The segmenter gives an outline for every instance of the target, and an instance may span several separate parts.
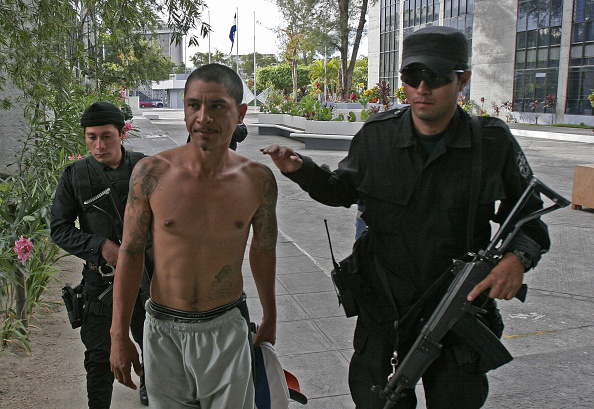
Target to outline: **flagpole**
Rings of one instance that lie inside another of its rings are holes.
[[[254,80],[254,108],[258,107],[257,106],[257,97],[256,99],[257,94],[256,73],[256,22],[255,11],[253,12],[254,16],[254,74],[253,72]]]
[[[238,25],[239,27],[238,20],[239,22],[238,13],[238,8],[236,8],[236,17],[237,15],[236,25],[236,70],[239,75],[239,39],[238,32],[239,34]]]

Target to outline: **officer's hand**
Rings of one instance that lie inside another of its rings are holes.
[[[118,258],[119,250],[119,245],[109,240],[105,240],[105,241],[102,245],[101,249],[101,253],[102,257],[106,260],[109,265],[116,266]]]
[[[507,253],[484,280],[475,286],[468,296],[468,301],[473,301],[479,294],[490,288],[489,297],[493,299],[502,299],[509,300],[514,297],[522,285],[525,268],[516,255],[512,253]]]
[[[135,371],[138,376],[143,375],[138,353],[135,346],[130,339],[128,335],[120,340],[115,340],[112,336],[112,341],[110,359],[111,370],[118,381],[122,384],[132,389],[136,389],[137,388],[131,377],[131,365],[133,365]]]
[[[275,164],[282,172],[287,173],[291,173],[295,172],[301,168],[303,164],[303,160],[296,154],[294,150],[288,147],[284,146],[274,145],[269,146],[269,147],[261,149],[261,152],[266,155],[269,155]]]

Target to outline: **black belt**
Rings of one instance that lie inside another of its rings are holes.
[[[112,307],[98,300],[87,299],[83,306],[83,312],[86,313],[100,316],[111,317],[112,315]]]
[[[167,307],[156,303],[149,298],[146,303],[145,308],[148,314],[157,319],[185,323],[196,323],[209,321],[220,316],[229,311],[237,307],[246,300],[246,294],[242,292],[242,295],[234,302],[218,307],[214,309],[202,312],[188,312]]]

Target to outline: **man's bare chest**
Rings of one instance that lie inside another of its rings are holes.
[[[155,228],[162,228],[173,233],[183,231],[190,233],[190,230],[199,231],[203,234],[214,233],[222,234],[226,231],[232,232],[248,228],[259,205],[259,196],[250,185],[244,181],[236,183],[232,180],[226,183],[214,181],[203,182],[187,181],[167,184],[153,194],[150,200]]]

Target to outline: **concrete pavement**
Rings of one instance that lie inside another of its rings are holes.
[[[251,106],[245,121],[249,131],[247,139],[238,145],[238,152],[270,166],[276,176],[279,188],[278,215],[279,227],[277,276],[278,336],[276,348],[283,366],[298,377],[302,392],[309,398],[308,409],[349,409],[354,407],[349,395],[347,376],[355,320],[344,316],[338,304],[329,276],[332,266],[323,220],[328,220],[336,258],[341,259],[349,255],[354,239],[355,209],[331,208],[315,202],[297,186],[282,175],[258,149],[274,143],[288,145],[311,157],[318,163],[327,163],[332,169],[347,153],[339,151],[303,150],[303,143],[273,135],[256,135],[257,129],[249,124],[257,123],[257,115]],[[543,216],[549,227],[553,243],[551,251],[544,256],[537,268],[525,276],[530,289],[527,301],[523,304],[516,300],[500,303],[506,326],[503,342],[515,358],[510,364],[489,373],[491,392],[485,408],[594,408],[594,335],[594,282],[592,278],[592,261],[594,214],[593,209],[573,210],[565,208]],[[547,135],[513,124],[513,129],[537,177],[557,192],[570,199],[575,165],[594,162],[594,147],[591,130],[546,129]],[[164,108],[136,111],[132,126],[138,129],[140,137],[129,137],[125,148],[152,154],[185,143],[187,136],[183,119],[183,111]],[[253,321],[259,321],[261,314],[254,283],[246,260],[244,272],[246,291]],[[577,138],[591,143],[569,141],[558,134],[578,134]],[[144,112],[159,113],[159,120],[148,120],[143,117]],[[421,386],[418,386],[419,408],[424,408]],[[291,409],[302,407],[299,403],[291,402]]]

